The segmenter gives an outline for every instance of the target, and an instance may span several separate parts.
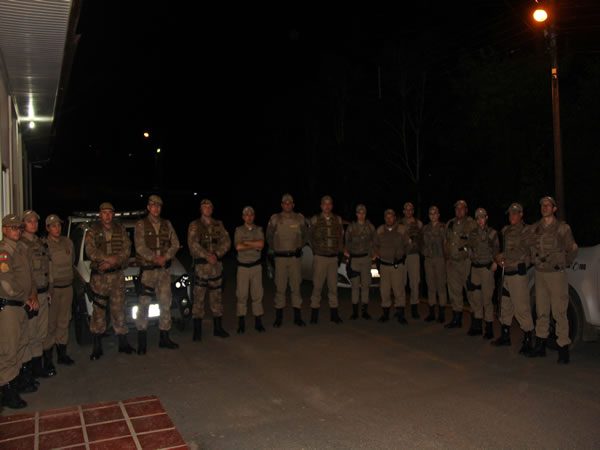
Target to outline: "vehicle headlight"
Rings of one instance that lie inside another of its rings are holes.
[[[175,288],[178,289],[184,288],[190,285],[191,281],[189,276],[188,274],[184,274],[175,280],[174,285]]]
[[[158,304],[154,303],[149,305],[148,313],[148,317],[151,318],[159,317],[160,315],[160,308]],[[136,320],[138,315],[139,310],[139,306],[136,305],[131,308],[131,313],[132,319]]]
[[[124,277],[126,282],[133,281],[135,277],[132,275],[128,275]]]

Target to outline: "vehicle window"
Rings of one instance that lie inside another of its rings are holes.
[[[126,230],[128,234],[128,236],[132,244],[131,247],[131,256],[129,257],[134,257],[136,256],[134,240],[134,234],[135,228],[133,227],[127,227]]]
[[[73,240],[75,255],[75,263],[76,265],[79,261],[81,252],[80,251],[83,242],[83,238],[84,232],[82,228],[78,226],[71,232],[71,239]]]

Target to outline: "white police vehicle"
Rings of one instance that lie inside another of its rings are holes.
[[[76,340],[80,345],[90,342],[89,324],[93,309],[91,300],[88,295],[91,272],[91,262],[85,253],[85,237],[93,222],[99,219],[98,212],[75,212],[68,220],[68,226],[67,235],[73,240],[75,252],[75,268],[73,314]],[[134,234],[135,223],[146,215],[146,210],[139,211],[117,212],[114,219],[124,226],[132,242],[132,250],[128,265],[124,271],[126,290],[126,321],[129,327],[133,327],[138,313],[138,293],[140,289],[139,268],[135,259]],[[179,260],[174,257],[170,269],[172,281],[171,285],[173,294],[172,313],[174,324],[182,330],[191,315],[191,279]],[[149,307],[149,315],[150,323],[157,323],[160,312],[158,304],[154,298]],[[107,316],[110,315],[107,309]]]

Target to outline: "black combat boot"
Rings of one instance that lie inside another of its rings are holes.
[[[145,355],[147,351],[147,331],[145,330],[138,330],[137,335],[137,354],[140,355]]]
[[[569,364],[570,360],[569,349],[569,345],[564,345],[566,346],[559,346],[558,349],[558,358],[557,363],[560,364]]]
[[[47,367],[44,365],[43,356],[39,356],[37,357],[33,357],[31,361],[32,374],[34,378],[48,378],[56,375],[56,371],[52,363],[52,361],[50,358],[51,367]]]
[[[93,349],[91,354],[90,355],[90,360],[98,360],[103,354],[102,346],[101,341],[102,336],[99,334],[93,334],[92,337],[92,341]]]
[[[27,403],[19,395],[19,393],[16,387],[17,382],[15,377],[15,379],[1,387],[1,405],[11,409],[21,409],[27,406]]]
[[[366,320],[371,320],[371,316],[368,312],[368,304],[365,303],[361,305],[361,317]]]
[[[411,317],[414,319],[419,319],[420,317],[420,315],[418,309],[418,304],[411,304]]]
[[[319,316],[319,308],[311,308],[311,316],[310,323],[313,324],[318,324]]]
[[[435,307],[434,305],[430,305],[429,308],[429,312],[425,319],[423,320],[426,322],[430,322],[435,321]]]
[[[510,327],[505,325],[501,325],[501,334],[499,338],[491,342],[492,345],[497,346],[511,346]]]
[[[194,318],[193,321],[193,341],[201,341],[202,339],[202,319],[198,318]]]
[[[245,316],[238,316],[238,323],[237,334],[244,334],[245,332]]]
[[[276,319],[273,325],[273,327],[278,328],[282,326],[283,312],[283,308],[276,308]]]
[[[524,332],[523,340],[522,341],[522,345],[519,351],[519,354],[521,354],[525,356],[529,356],[532,352],[533,351],[532,340],[532,333],[533,332],[529,331],[528,332]],[[544,352],[544,357],[545,355],[545,350]]]
[[[527,355],[527,356],[532,357],[545,357],[546,355],[546,340],[547,339],[543,338],[536,337],[535,345],[534,346]],[[533,332],[528,332],[531,333]]]
[[[301,313],[301,309],[299,308],[293,308],[294,316],[294,324],[298,326],[302,327],[306,326],[306,323],[302,320]]]
[[[453,311],[453,317],[450,323],[446,324],[444,328],[450,329],[457,328],[461,328],[462,326],[462,312],[459,312]]]
[[[53,376],[57,374],[55,367],[53,363],[53,346],[51,348],[43,351],[42,362],[45,371],[48,376]],[[58,361],[60,363],[60,351]]]
[[[406,320],[405,315],[405,308],[403,307],[397,307],[396,310],[395,316],[397,319],[398,323],[405,325],[409,324],[408,323]]]
[[[175,349],[179,349],[179,345],[170,339],[169,332],[168,330],[160,330],[159,344],[159,348]]]
[[[223,338],[227,338],[230,336],[228,332],[222,328],[222,317],[215,317],[213,320],[214,326],[213,331],[213,335],[219,337]]]
[[[67,346],[64,344],[58,344],[56,345],[58,357],[57,360],[58,364],[67,365],[72,365],[76,362],[67,354]],[[51,348],[50,351],[52,351]],[[52,353],[49,354],[52,355]],[[50,360],[51,361],[52,357]]]
[[[493,331],[493,322],[491,322],[485,321],[485,332],[483,336],[483,339],[489,340],[493,339],[494,336]]]
[[[136,352],[135,348],[134,348],[129,344],[126,333],[121,335],[118,335],[118,352],[121,353],[131,354]]]
[[[438,320],[437,318],[438,323],[443,324],[445,323],[445,310],[446,310],[445,306],[441,306],[440,304],[439,309],[438,316]]]
[[[479,319],[472,317],[471,324],[470,328],[467,334],[469,336],[476,336],[481,335],[483,334],[482,325],[482,319]]]
[[[357,304],[352,304],[352,315],[350,316],[350,320],[357,320],[359,317],[359,305]]]
[[[383,323],[389,321],[390,317],[390,307],[383,307],[382,310],[382,315],[378,320],[378,322]]]
[[[338,313],[338,308],[330,308],[330,321],[334,322],[335,324],[339,324],[343,323],[343,322]]]
[[[39,384],[34,378],[32,374],[31,361],[27,361],[29,362],[23,364],[20,370],[18,376],[14,380],[14,385],[18,393],[28,393],[37,392]]]
[[[254,327],[257,332],[261,333],[266,331],[262,323],[262,316],[255,316],[255,325]]]

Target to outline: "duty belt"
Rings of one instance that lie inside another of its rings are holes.
[[[67,288],[72,286],[72,283],[65,285],[55,285],[52,287],[57,288]]]
[[[40,294],[45,293],[49,290],[49,286],[48,285],[42,288],[37,288],[37,293]]]
[[[112,268],[104,271],[100,271],[97,269],[92,269],[91,274],[94,275],[100,275],[117,272],[123,270],[120,268]]]
[[[205,258],[195,258],[194,257],[193,262],[194,265],[199,264],[208,264],[208,260]],[[217,258],[217,261],[221,261],[223,259],[221,258]]]
[[[0,311],[1,311],[7,306],[23,307],[24,303],[20,301],[14,300],[10,300],[2,298],[0,298]]]
[[[275,251],[274,254],[275,257],[294,257],[298,258],[302,256],[302,250],[303,249],[299,248],[293,251]]]
[[[484,263],[480,263],[472,262],[471,266],[475,268],[485,268],[489,269],[491,268],[493,263],[492,262]],[[506,271],[505,274],[506,276]]]
[[[517,269],[507,271],[505,268],[504,275],[504,276],[525,275],[526,275],[527,271],[527,267],[525,263],[519,263],[517,267]]]
[[[322,254],[316,253],[316,256],[324,257],[329,258],[338,257],[338,255],[337,253],[333,254]]]
[[[368,253],[364,253],[356,254],[350,253],[350,257],[355,258],[359,258],[368,256]]]
[[[261,260],[259,259],[254,262],[248,263],[243,263],[238,261],[238,266],[244,267],[248,268],[256,266],[261,264]]]
[[[171,260],[168,260],[165,264],[164,266],[154,265],[146,265],[140,266],[140,271],[150,270],[161,269],[163,268],[166,269],[170,267],[172,262]]]
[[[404,264],[406,259],[406,255],[399,259],[397,259],[392,263],[393,262],[388,262],[380,259],[379,261],[381,265],[389,266],[393,266],[394,268],[398,268],[398,266]]]
[[[89,296],[92,303],[100,308],[104,310],[106,309],[106,305],[99,302],[98,303],[98,299],[108,301],[110,297],[108,296],[98,294],[95,292],[90,288],[87,289],[88,296]]]

